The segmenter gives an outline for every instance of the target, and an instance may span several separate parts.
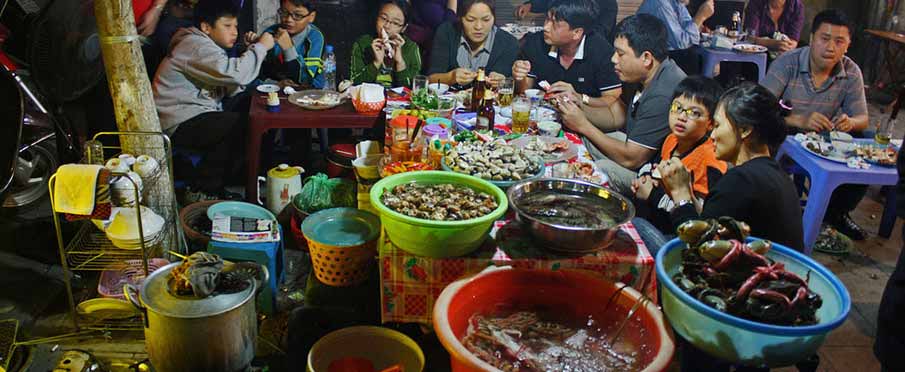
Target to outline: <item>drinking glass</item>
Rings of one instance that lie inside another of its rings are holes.
[[[85,155],[84,160],[85,164],[100,165],[104,165],[105,161],[103,149],[103,145],[100,141],[96,140],[87,140],[84,144],[84,149]]]
[[[878,125],[878,127],[874,137],[875,142],[879,145],[884,147],[889,145],[892,134],[896,124],[897,119],[892,115],[886,119],[881,121]]]
[[[514,91],[514,80],[511,78],[505,78],[500,84],[498,94],[499,92],[499,105],[502,107],[508,107],[512,103]]]
[[[530,125],[531,100],[526,97],[520,96],[512,100],[512,123],[511,128],[513,133],[525,133],[528,129]]]
[[[424,75],[416,75],[413,80],[413,84],[411,88],[413,94],[423,89],[428,89],[428,77]]]

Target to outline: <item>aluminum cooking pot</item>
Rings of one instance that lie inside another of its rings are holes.
[[[240,265],[257,265],[264,278],[260,281],[248,279],[252,283],[243,290],[234,293],[216,294],[206,298],[199,298],[172,294],[167,287],[171,270],[182,263],[175,262],[158,269],[145,280],[140,291],[140,301],[135,287],[127,285],[124,292],[128,300],[143,313],[145,324],[144,328],[146,348],[153,367],[160,372],[202,371],[231,372],[243,370],[249,365],[254,357],[257,333],[257,323],[254,298],[262,282],[266,282],[267,272],[265,268],[253,263],[244,263]]]

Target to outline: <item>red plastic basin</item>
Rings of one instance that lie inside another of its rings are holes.
[[[456,372],[477,371],[497,372],[498,370],[470,353],[460,341],[467,332],[468,320],[475,314],[492,314],[501,308],[512,309],[548,309],[572,319],[586,319],[590,316],[602,324],[621,321],[641,295],[633,289],[626,288],[620,292],[609,309],[605,311],[607,301],[622,286],[586,272],[567,270],[550,271],[542,270],[505,268],[490,268],[477,275],[456,281],[445,288],[435,303],[433,311],[433,322],[440,341],[450,354],[452,371]],[[662,314],[655,304],[648,303],[637,311],[621,337],[636,345],[647,345],[640,352],[645,371],[662,371],[668,367],[675,349],[671,331],[666,328]]]

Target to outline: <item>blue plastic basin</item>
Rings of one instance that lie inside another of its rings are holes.
[[[255,204],[238,201],[224,201],[211,205],[207,210],[207,215],[209,219],[213,220],[215,216],[219,214],[234,217],[239,217],[276,220],[276,216],[270,211],[265,208]]]
[[[784,246],[775,243],[766,256],[785,265],[785,269],[804,278],[810,269],[809,288],[822,297],[823,305],[817,312],[818,324],[807,326],[780,326],[751,321],[720,312],[702,303],[678,288],[671,278],[679,271],[681,263],[681,251],[687,246],[678,239],[674,239],[661,248],[656,257],[656,271],[660,289],[663,311],[676,332],[698,348],[714,356],[731,362],[755,366],[779,367],[791,365],[806,358],[815,353],[829,332],[842,324],[846,319],[851,307],[850,296],[842,282],[831,272],[813,259]]]

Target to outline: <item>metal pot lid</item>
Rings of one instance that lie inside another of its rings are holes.
[[[181,264],[181,262],[174,262],[159,269],[150,275],[143,284],[140,293],[141,303],[151,311],[165,316],[177,318],[202,318],[218,315],[234,309],[253,299],[255,291],[255,286],[253,282],[243,290],[234,293],[220,294],[215,294],[206,298],[199,298],[192,296],[181,296],[172,294],[168,288],[171,270]]]

